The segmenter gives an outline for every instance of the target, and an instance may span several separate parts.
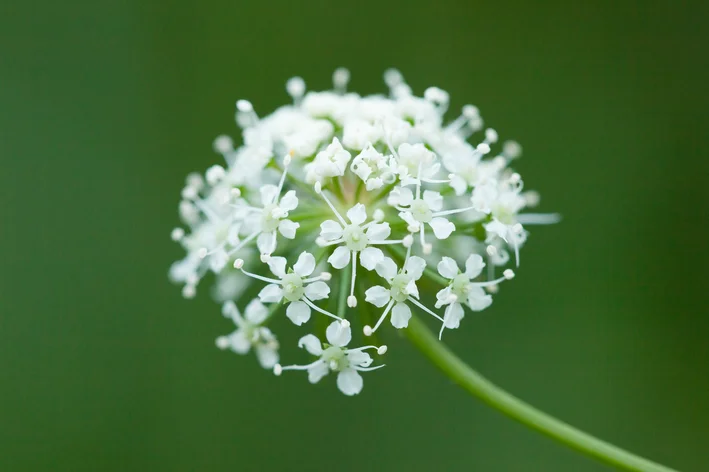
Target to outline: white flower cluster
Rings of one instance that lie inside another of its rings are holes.
[[[346,91],[350,72],[339,68],[333,76],[333,91],[307,92],[303,79],[291,78],[285,87],[294,102],[260,118],[249,101],[236,102],[236,122],[243,130],[243,146],[236,148],[229,136],[219,136],[213,146],[225,162],[188,177],[178,210],[184,225],[173,230],[172,238],[186,250],[186,257],[171,266],[170,278],[183,286],[183,296],[193,298],[202,279],[210,273],[216,274],[215,297],[223,303],[223,311],[238,327],[233,334],[217,338],[217,346],[243,355],[253,349],[261,365],[279,375],[286,370],[307,370],[310,382],[317,382],[331,371],[337,372],[337,386],[344,394],[355,395],[362,390],[361,372],[377,369],[367,349],[384,355],[386,345],[346,348],[352,337],[350,321],[359,321],[365,336],[373,336],[388,316],[393,328],[406,328],[414,310],[429,314],[441,323],[441,331],[458,328],[466,310],[481,311],[490,305],[499,283],[515,276],[507,266],[512,258],[519,267],[519,252],[527,237],[526,225],[554,223],[558,215],[520,213],[538,203],[538,194],[524,191],[522,178],[508,166],[522,152],[518,143],[506,142],[494,153],[499,138],[492,128],[485,129],[477,108],[467,104],[453,121],[444,121],[450,98],[446,92],[432,86],[417,98],[395,69],[384,73],[390,94],[363,97]],[[333,319],[325,332],[326,344],[310,333],[297,343],[317,359],[306,365],[280,366],[277,337],[265,325],[283,314],[298,327],[309,321],[313,311]],[[246,299],[243,317],[236,305]],[[330,282],[338,293],[331,297]]]

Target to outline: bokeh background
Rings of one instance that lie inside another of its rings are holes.
[[[431,84],[450,91],[454,109],[472,101],[502,137],[519,139],[526,152],[518,167],[528,186],[542,191],[542,209],[564,214],[561,225],[534,229],[516,279],[501,292],[493,307],[447,335],[447,342],[464,358],[497,383],[539,407],[601,437],[684,471],[709,471],[709,258],[708,45],[708,2],[472,2],[468,1],[246,2],[221,0],[160,2],[118,0],[61,2],[44,0],[0,3],[0,471],[124,471],[128,470],[379,471],[600,471],[606,468],[532,432],[465,395],[403,340],[391,335],[387,369],[366,376],[364,393],[352,399],[338,394],[331,378],[312,388],[300,374],[277,378],[257,368],[256,361],[216,350],[213,338],[232,329],[207,294],[186,302],[166,278],[167,266],[182,253],[169,239],[184,176],[220,160],[210,149],[213,136],[236,132],[232,109],[236,98],[249,98],[262,113],[288,101],[283,85],[288,77],[301,74],[313,88],[328,87],[333,68],[346,65],[353,73],[352,87],[362,93],[383,92],[382,71],[396,65],[418,93]],[[282,335],[294,344],[300,330]]]

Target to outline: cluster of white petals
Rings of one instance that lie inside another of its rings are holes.
[[[242,146],[236,147],[231,137],[218,136],[213,149],[224,157],[222,163],[189,175],[182,190],[179,212],[183,225],[174,229],[171,237],[187,251],[185,257],[172,265],[169,276],[181,286],[184,298],[194,297],[201,282],[211,273],[215,276],[214,297],[223,303],[223,313],[234,321],[237,331],[217,339],[217,346],[243,355],[253,350],[262,366],[279,374],[288,370],[307,370],[309,382],[316,383],[330,372],[337,372],[337,387],[348,396],[360,393],[363,383],[360,373],[380,368],[366,350],[382,355],[388,350],[385,345],[350,348],[353,323],[358,323],[364,338],[375,335],[387,317],[394,328],[405,329],[416,312],[429,315],[440,324],[440,331],[459,328],[466,310],[479,311],[489,307],[500,283],[515,277],[508,265],[520,266],[520,250],[527,240],[529,225],[556,223],[556,214],[522,213],[540,201],[537,192],[524,191],[522,177],[509,167],[521,153],[521,146],[511,141],[498,144],[498,132],[485,126],[477,108],[467,104],[453,120],[444,119],[449,106],[449,94],[436,87],[427,88],[422,97],[416,96],[395,69],[385,72],[389,95],[362,96],[347,91],[349,72],[340,68],[333,74],[333,91],[308,92],[302,78],[290,78],[285,87],[293,102],[261,118],[248,100],[236,101],[236,122],[242,129]],[[297,343],[316,359],[307,364],[280,366],[278,341],[270,329],[284,316],[298,327],[309,322],[313,314],[333,319],[323,334],[325,341],[310,333]]]

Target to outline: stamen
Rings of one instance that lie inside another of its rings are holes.
[[[349,70],[343,67],[340,67],[335,70],[332,78],[335,91],[341,94],[347,93],[346,92],[347,85],[350,79],[350,74]]]
[[[379,327],[391,309],[395,302],[394,300],[390,300],[386,307],[384,311],[375,325],[373,329],[369,325],[365,325],[363,329],[363,334],[366,336],[371,336]]]
[[[426,307],[417,300],[411,296],[409,296],[406,300],[411,302],[415,305],[434,317],[443,322],[445,320]]]
[[[237,259],[234,264],[234,267],[238,269],[243,273],[248,276],[255,279],[263,281],[270,284],[274,284],[281,285],[283,281],[274,279],[251,273],[243,269],[243,259]],[[241,261],[239,266],[241,267],[237,267],[237,262]]]
[[[308,306],[314,310],[340,321],[343,326],[349,326],[349,322],[346,320],[318,307],[311,301],[305,296],[303,296],[302,299]]]
[[[348,225],[344,219],[337,210],[327,197],[323,191],[322,193],[322,187],[320,182],[315,182],[314,189],[317,194],[321,195],[342,225],[346,227]]]
[[[518,222],[522,224],[543,225],[553,224],[558,223],[561,219],[561,215],[554,213],[547,214],[531,213],[525,213],[517,216]]]
[[[171,233],[171,239],[176,242],[182,240],[185,235],[185,233],[184,229],[180,228],[174,228]]]
[[[372,367],[363,367],[353,366],[352,368],[358,371],[363,372],[367,372],[372,371],[385,367],[385,364],[381,364],[383,365],[380,365]]]
[[[352,259],[351,263],[352,267],[351,284],[351,289],[350,294],[347,299],[347,305],[351,308],[357,307],[357,299],[354,295],[356,277],[357,259],[358,253],[356,250],[351,252]]]
[[[289,370],[308,370],[308,369],[324,362],[322,359],[319,359],[307,365],[296,365],[282,366],[279,364],[274,365],[274,374],[278,376],[284,371]]]
[[[471,210],[475,210],[475,207],[471,206],[470,207],[441,211],[433,213],[433,217],[445,216],[460,213]]]
[[[288,94],[292,97],[294,101],[294,105],[298,106],[304,94],[306,89],[306,85],[304,81],[301,77],[293,77],[286,82],[286,90]]]
[[[231,256],[241,249],[247,244],[258,236],[261,232],[259,231],[255,231],[248,236],[227,253],[229,257],[230,256]]]

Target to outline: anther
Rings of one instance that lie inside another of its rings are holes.
[[[383,210],[381,209],[376,209],[373,214],[373,219],[376,221],[380,221],[384,220],[385,216],[385,214]]]
[[[497,253],[498,252],[496,247],[492,245],[488,245],[486,248],[486,250],[487,254],[491,257],[495,256]]]
[[[264,253],[260,255],[260,258],[261,262],[266,263],[271,259],[271,255],[266,253]]]
[[[209,250],[206,248],[203,247],[198,250],[197,254],[200,259],[203,259],[207,257]]]
[[[209,168],[206,172],[205,176],[208,183],[213,186],[221,180],[225,176],[225,172],[224,168],[218,165],[214,165]]]
[[[357,299],[355,296],[351,295],[347,297],[347,305],[351,308],[353,308],[357,306]]]
[[[275,364],[273,368],[273,372],[276,376],[280,376],[281,375],[283,370],[281,365],[277,363],[278,364]]]
[[[176,242],[181,240],[184,237],[185,233],[184,229],[180,228],[174,228],[171,233],[171,239]]]
[[[322,272],[320,275],[321,280],[326,281],[327,281],[331,280],[332,276],[332,274],[328,272]]]
[[[404,247],[407,248],[411,247],[413,245],[414,239],[412,235],[410,234],[409,234],[403,238],[402,242]]]
[[[321,194],[322,190],[322,186],[321,182],[317,181],[314,185],[314,190],[317,194]]]
[[[249,113],[253,111],[253,106],[250,101],[243,99],[239,99],[241,100],[237,100],[236,104],[237,110],[243,113]]]
[[[229,347],[229,339],[225,336],[221,336],[216,339],[215,343],[218,348],[223,350]]]
[[[386,353],[388,349],[389,348],[385,345],[383,345],[377,348],[377,354],[382,355]]]
[[[244,264],[244,260],[240,258],[239,258],[235,260],[233,264],[233,267],[237,269],[242,269],[242,268]]]
[[[231,137],[225,135],[221,135],[214,139],[213,146],[215,151],[221,154],[225,154],[233,151],[233,141]]]
[[[491,150],[489,145],[488,144],[483,142],[477,145],[476,150],[482,154],[488,154],[490,151]]]
[[[489,128],[485,130],[485,140],[489,143],[496,143],[498,139],[498,134],[495,129]]]
[[[432,246],[433,247],[431,243],[426,243],[422,245],[423,253],[427,255],[431,254],[432,250]]]
[[[503,275],[507,280],[511,280],[515,275],[514,271],[510,269],[506,269],[503,273]]]
[[[366,336],[371,336],[373,332],[372,328],[368,325],[365,325],[363,328],[363,334]]]
[[[196,294],[196,289],[194,285],[185,285],[182,290],[182,294],[184,298],[189,299],[194,298]]]
[[[304,95],[306,86],[304,80],[300,77],[291,77],[286,83],[286,90],[289,95],[294,99],[299,99]]]

